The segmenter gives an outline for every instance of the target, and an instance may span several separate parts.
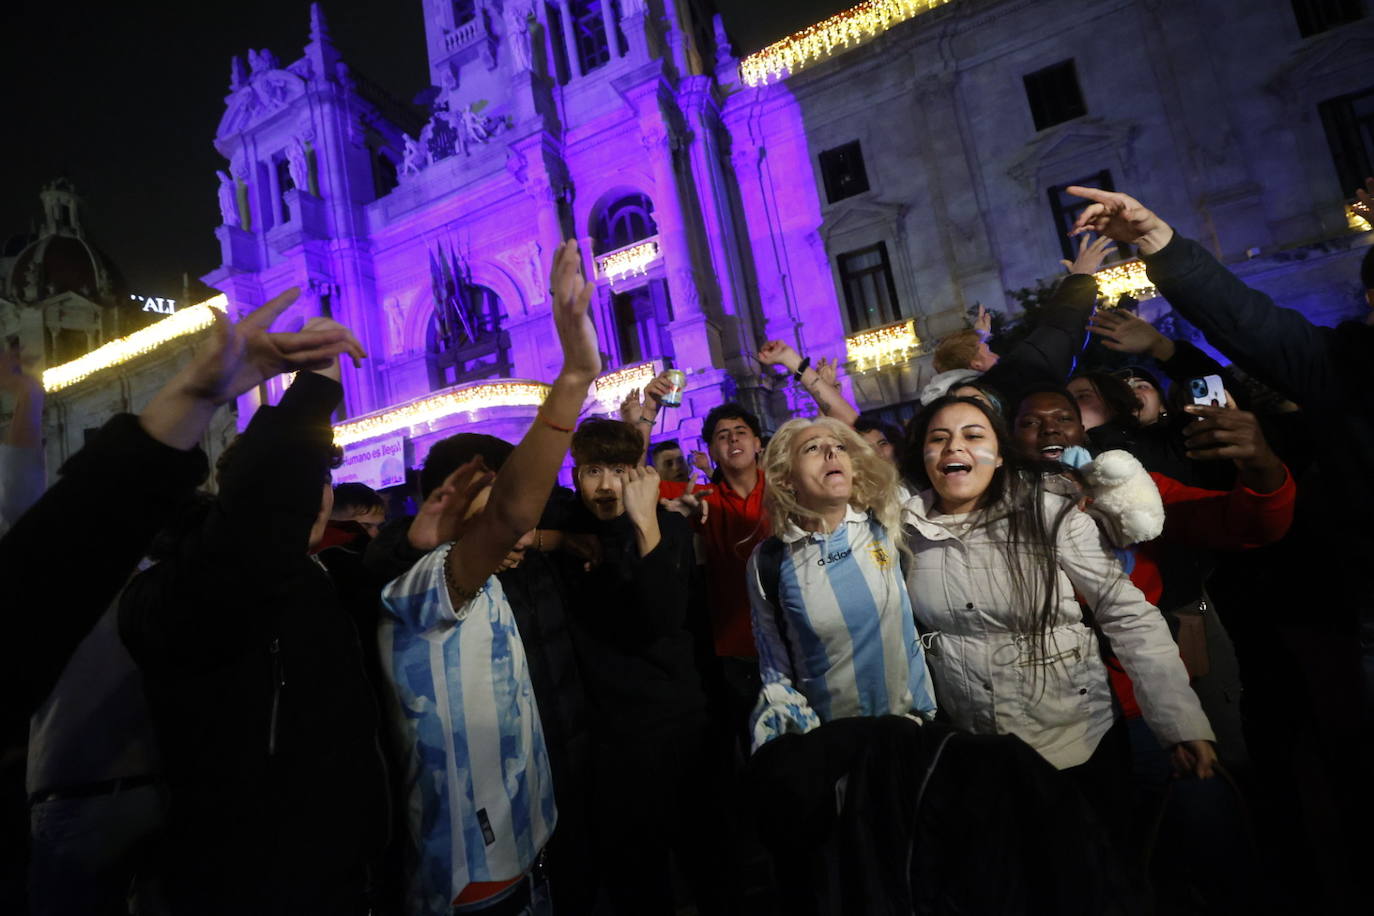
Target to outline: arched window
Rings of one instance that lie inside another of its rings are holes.
[[[594,254],[601,254],[622,248],[657,234],[658,230],[652,215],[653,209],[650,199],[642,193],[619,198],[607,207],[597,219],[593,231]]]
[[[509,376],[509,334],[502,329],[502,311],[500,299],[492,290],[479,285],[461,284],[456,294],[443,301],[437,301],[427,330],[426,353],[431,389],[435,390],[481,379]]]

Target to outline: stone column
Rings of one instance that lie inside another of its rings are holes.
[[[610,52],[610,62],[613,62],[621,56],[623,51],[620,45],[611,0],[601,0],[600,8],[602,13],[608,48]]]
[[[655,218],[673,312],[675,319],[671,328],[679,365],[688,368],[706,369],[720,365],[718,331],[703,313],[696,270],[693,260],[689,235],[690,228],[685,215],[673,158],[674,150],[686,143],[686,138],[670,129],[658,111],[641,123],[642,140],[650,158],[655,178]]]
[[[580,56],[577,50],[573,24],[567,0],[556,0],[562,24],[562,30],[568,57],[569,77],[582,75]]]

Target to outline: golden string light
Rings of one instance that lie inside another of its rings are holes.
[[[846,338],[846,352],[850,366],[859,372],[907,362],[920,348],[921,342],[916,333],[914,318],[859,333]]]
[[[1098,284],[1099,295],[1106,299],[1108,307],[1114,307],[1118,299],[1123,295],[1129,295],[1138,300],[1154,298],[1158,293],[1148,277],[1144,263],[1138,259],[1131,259],[1101,269],[1092,275]]]
[[[740,64],[741,77],[748,86],[757,87],[789,75],[808,65],[828,57],[838,49],[842,51],[884,32],[899,23],[946,4],[951,0],[868,0],[780,40],[743,59]]]
[[[102,370],[116,366],[148,353],[175,339],[191,335],[210,327],[214,320],[213,311],[226,312],[227,298],[221,294],[176,312],[152,325],[134,332],[125,337],[111,341],[80,357],[44,371],[42,381],[45,390],[50,393],[71,386]]]
[[[334,426],[334,443],[341,446],[432,423],[460,413],[470,413],[498,407],[540,406],[547,395],[551,386],[542,383],[524,380],[505,380],[498,382],[483,382],[473,383],[421,398]]]
[[[656,240],[651,240],[610,253],[596,260],[597,271],[612,282],[631,274],[646,274],[648,266],[657,261],[660,255],[659,245]]]
[[[1361,232],[1371,230],[1374,226],[1358,212],[1353,204],[1346,203],[1345,208],[1345,214],[1348,228],[1353,231]]]
[[[594,382],[593,396],[604,412],[618,414],[619,406],[630,391],[643,389],[660,373],[659,362],[655,360],[622,368],[598,377]]]

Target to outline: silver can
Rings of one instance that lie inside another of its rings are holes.
[[[685,386],[686,373],[681,370],[671,369],[664,373],[672,388],[662,397],[662,405],[673,407],[680,407]]]

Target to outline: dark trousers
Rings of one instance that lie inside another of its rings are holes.
[[[1119,717],[1103,736],[1090,758],[1082,764],[1064,769],[1062,773],[1074,783],[1087,802],[1111,839],[1123,863],[1129,861],[1131,829],[1134,800],[1131,748],[1128,730],[1124,719]]]
[[[729,837],[721,821],[719,800],[711,794],[709,735],[704,719],[622,741],[604,741],[598,745],[596,787],[591,815],[603,877],[603,886],[613,913],[640,916],[675,913],[671,860],[674,856],[703,915],[723,912],[719,879],[726,860],[722,854]]]

